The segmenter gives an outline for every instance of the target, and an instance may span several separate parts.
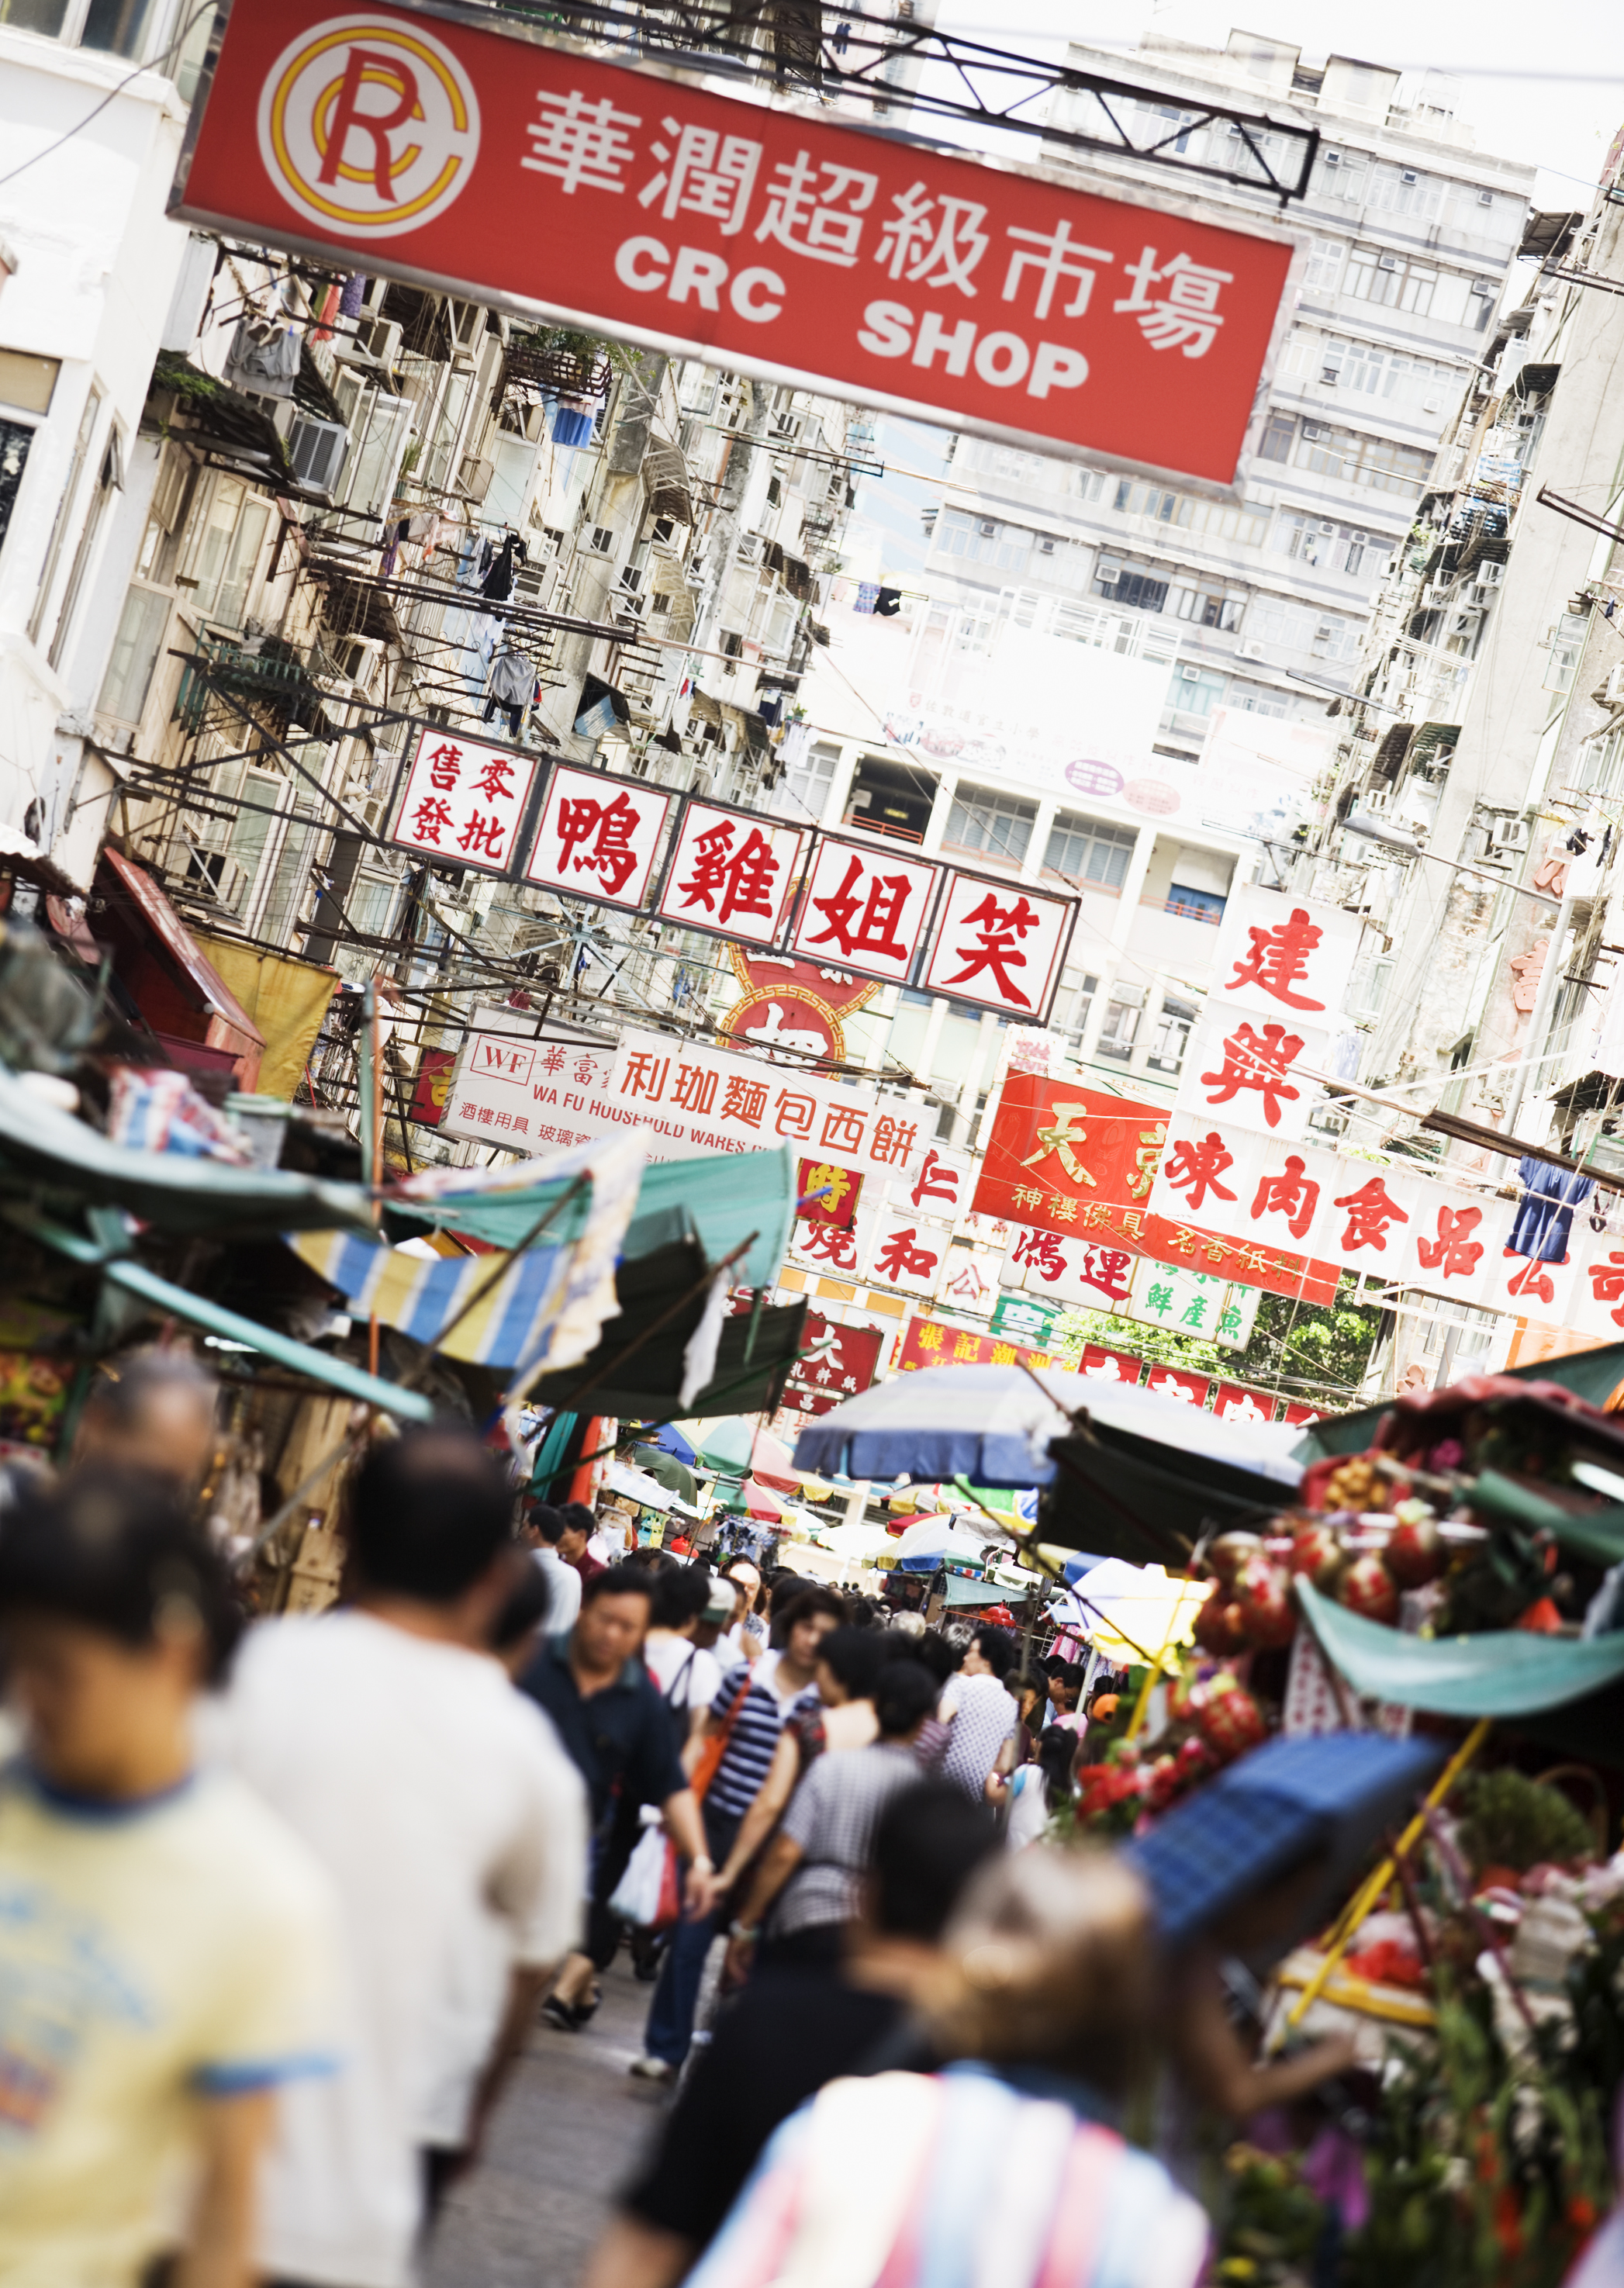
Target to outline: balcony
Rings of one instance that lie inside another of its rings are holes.
[[[322,741],[335,742],[343,733],[328,722],[324,710],[326,696],[313,679],[316,667],[330,673],[330,665],[313,648],[305,652],[271,637],[246,640],[199,635],[194,651],[183,666],[171,719],[180,722],[188,737],[202,728],[211,696],[221,688],[240,698],[269,703],[288,722],[297,719]]]

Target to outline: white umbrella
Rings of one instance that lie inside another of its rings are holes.
[[[1211,1584],[1169,1577],[1159,1563],[1138,1567],[1113,1557],[1100,1561],[1050,1606],[1050,1617],[1061,1626],[1091,1641],[1104,1653],[1137,1659],[1167,1654],[1192,1641],[1195,1618],[1210,1593]]]
[[[606,1466],[604,1482],[610,1490],[663,1512],[669,1511],[677,1503],[675,1493],[647,1474],[622,1462],[617,1457],[610,1457]]]

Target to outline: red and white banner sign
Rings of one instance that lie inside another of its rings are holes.
[[[803,1325],[801,1353],[786,1380],[782,1402],[785,1410],[815,1418],[872,1386],[886,1337],[879,1328],[839,1326],[816,1312],[809,1312]]]
[[[661,835],[677,797],[649,784],[613,778],[605,773],[556,764],[525,870],[525,879],[607,904],[638,910],[645,903],[659,854]]]
[[[771,948],[780,941],[811,832],[709,802],[691,801],[680,826],[656,910],[665,919],[755,946]]]
[[[938,864],[828,836],[820,841],[790,945],[790,949],[810,958],[838,963],[844,969],[891,982],[907,983],[925,937],[942,870]]]
[[[1208,1005],[1216,1022],[1231,1024],[1230,1012],[1256,1012],[1295,1032],[1327,1026],[1344,1006],[1351,974],[1359,949],[1363,926],[1358,916],[1337,905],[1291,896],[1252,883],[1235,887],[1226,902],[1213,957],[1213,981]]]
[[[438,16],[371,6],[341,13],[318,0],[234,0],[174,211],[193,221],[445,287],[450,291],[928,418],[1232,485],[1279,319],[1294,248],[1282,231],[1197,219],[1110,186],[1111,193],[838,123],[827,115],[694,88],[654,67],[612,64]]]
[[[922,981],[923,989],[1007,1014],[1046,1021],[1078,910],[1077,901],[1057,898],[955,870],[948,878],[931,957]]]
[[[441,862],[496,874],[508,874],[515,862],[515,844],[542,759],[526,750],[488,745],[434,726],[423,726],[408,755],[389,839]]]

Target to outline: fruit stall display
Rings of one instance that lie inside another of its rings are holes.
[[[1136,1724],[1077,1773],[1076,1824],[1100,1835],[1141,1832],[1181,1798],[1303,1716],[1304,1670],[1315,1672],[1319,1726],[1421,1725],[1455,1752],[1423,1811],[1325,1929],[1274,1966],[1259,2009],[1267,2051],[1341,2034],[1353,2062],[1312,2099],[1255,2122],[1224,2157],[1217,2279],[1240,2288],[1557,2288],[1617,2193],[1612,2137],[1624,2073],[1624,1852],[1615,1854],[1624,1730],[1601,1695],[1569,1686],[1566,1712],[1586,1742],[1580,1757],[1557,1762],[1535,1744],[1539,1727],[1495,1702],[1495,1674],[1538,1640],[1553,1674],[1600,1655],[1620,1673],[1624,1621],[1624,1424],[1557,1387],[1484,1377],[1394,1407],[1367,1451],[1313,1463],[1291,1505],[1198,1545],[1189,1571],[1211,1584],[1182,1673],[1144,1693]],[[1406,1707],[1379,1707],[1330,1661],[1329,1613],[1351,1615],[1359,1643],[1398,1643],[1415,1669],[1474,1651],[1482,1696],[1459,1721],[1462,1702],[1414,1689]]]

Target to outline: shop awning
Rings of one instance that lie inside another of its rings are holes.
[[[1552,1383],[1603,1410],[1612,1394],[1624,1383],[1624,1344],[1609,1345],[1503,1370],[1509,1378],[1529,1384]],[[1305,1430],[1293,1452],[1304,1465],[1332,1455],[1362,1453],[1374,1443],[1377,1426],[1390,1407],[1390,1401],[1321,1419]]]
[[[337,972],[306,960],[262,951],[240,941],[199,933],[194,942],[217,975],[263,1034],[265,1045],[257,1081],[257,1092],[289,1101],[299,1084],[339,980]]]
[[[0,1188],[75,1213],[88,1204],[121,1207],[167,1233],[272,1234],[289,1229],[372,1228],[370,1202],[361,1188],[274,1170],[239,1167],[173,1153],[151,1152],[116,1145],[91,1125],[44,1101],[0,1067]]]
[[[1299,1578],[1297,1585],[1306,1616],[1327,1658],[1360,1696],[1438,1714],[1465,1718],[1520,1716],[1563,1705],[1624,1678],[1624,1631],[1585,1640],[1561,1639],[1513,1629],[1433,1639],[1407,1635],[1348,1611]]]
[[[112,947],[116,976],[178,1066],[230,1067],[241,1091],[255,1091],[265,1038],[195,941],[160,886],[150,875],[109,846],[98,870],[96,890],[102,902],[97,931]]]
[[[796,1192],[796,1160],[788,1147],[772,1150],[647,1164],[622,1251],[630,1259],[685,1240],[697,1240],[711,1265],[720,1264],[755,1234],[747,1254],[732,1269],[733,1284],[764,1286],[775,1282],[792,1233]],[[387,1226],[392,1235],[404,1236],[424,1225],[458,1232],[496,1246],[512,1247],[567,1187],[566,1178],[526,1183],[522,1166],[490,1172],[490,1183],[471,1188],[477,1171],[452,1171],[407,1182],[387,1208]],[[573,1237],[584,1222],[585,1203],[569,1208],[549,1235],[561,1239]],[[453,1192],[449,1185],[461,1180],[471,1188]]]
[[[580,1364],[543,1378],[529,1393],[530,1402],[628,1419],[666,1421],[733,1412],[774,1411],[781,1401],[784,1380],[799,1353],[806,1302],[728,1318],[722,1323],[714,1375],[685,1407],[680,1401],[685,1349],[700,1325],[711,1283],[706,1249],[688,1239],[622,1262],[614,1280],[621,1314],[606,1323],[598,1346]]]

